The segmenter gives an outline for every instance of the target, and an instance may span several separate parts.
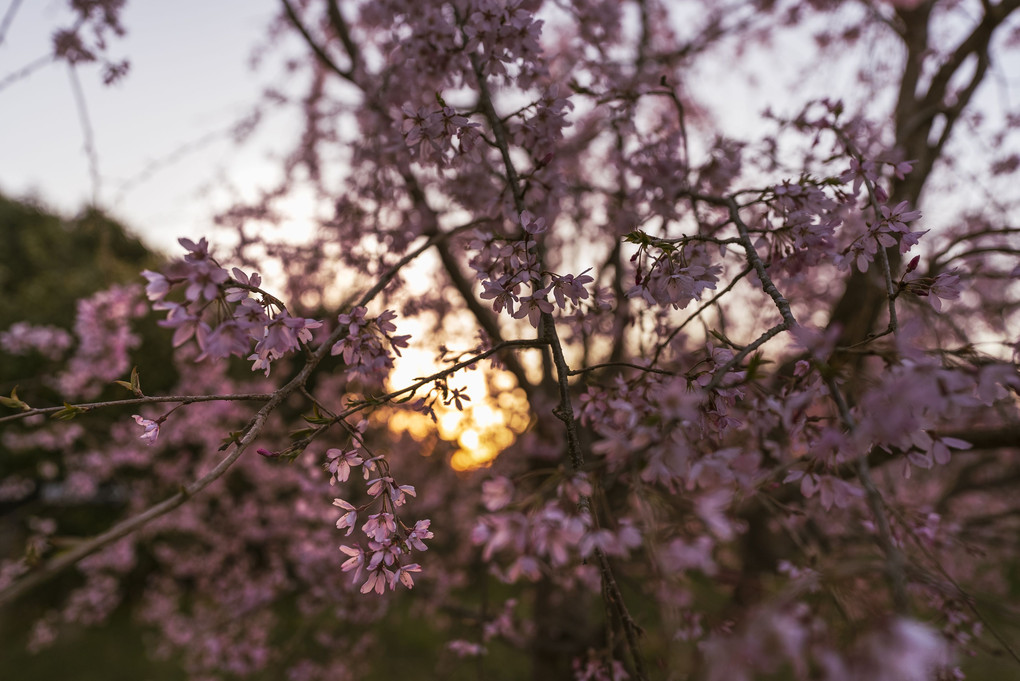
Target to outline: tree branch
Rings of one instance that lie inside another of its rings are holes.
[[[71,408],[87,411],[113,407],[148,404],[167,403],[180,403],[184,405],[195,403],[217,401],[266,401],[272,398],[272,394],[266,393],[252,393],[248,394],[193,395],[175,396],[148,396],[101,402],[71,404]],[[0,423],[23,419],[31,416],[52,414],[64,410],[67,406],[35,408],[11,415],[0,417]]]
[[[354,82],[353,74],[352,70],[341,69],[330,57],[320,45],[313,38],[301,20],[294,8],[288,0],[281,0],[288,18],[293,25],[299,32],[302,36],[307,44],[321,63],[331,71],[345,80],[350,82]],[[354,58],[352,53],[351,57],[353,66]]]
[[[864,452],[857,459],[858,477],[865,491],[868,506],[875,521],[879,542],[886,558],[886,574],[892,590],[894,607],[901,615],[909,611],[909,600],[906,589],[905,562],[901,551],[894,541],[888,519],[885,512],[884,501],[872,478],[868,453]],[[834,378],[830,376],[826,378],[826,383],[846,427],[852,432],[857,428],[845,399]]]

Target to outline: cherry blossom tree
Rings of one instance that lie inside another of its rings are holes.
[[[325,2],[283,0],[273,34],[301,37],[302,56],[285,55],[293,76],[270,96],[299,113],[303,128],[275,186],[219,215],[217,229],[180,238],[181,257],[138,281],[82,299],[74,329],[13,325],[0,338],[6,356],[53,352],[64,360],[31,391],[8,390],[2,446],[38,457],[34,471],[4,478],[3,499],[16,502],[50,479],[81,503],[116,489],[117,515],[99,535],[83,536],[45,512],[25,514],[24,553],[0,564],[0,603],[10,608],[42,584],[75,571],[65,598],[32,626],[31,646],[50,644],[63,624],[101,622],[145,575],[130,605],[138,621],[159,632],[155,653],[179,658],[193,678],[235,678],[275,669],[290,679],[361,678],[384,669],[406,626],[429,626],[436,674],[585,679],[709,678],[929,679],[959,677],[966,656],[990,649],[1020,665],[1014,642],[1017,550],[1018,353],[1017,109],[981,99],[1016,56],[1020,25],[1014,0],[659,2],[500,0]],[[728,138],[716,123],[710,69],[793,62],[793,44],[813,60],[842,60],[854,74],[856,91],[800,100],[806,70],[793,67],[768,76],[790,95],[769,111],[739,92],[726,92],[726,105],[756,118],[754,139]],[[119,2],[75,2],[82,26],[57,34],[55,55],[74,63],[102,60],[105,31],[119,32]],[[155,394],[133,353],[147,305],[160,313],[176,358],[177,385]],[[287,197],[312,192],[321,218],[315,238],[300,243],[271,237]],[[74,33],[95,23],[96,46]]]

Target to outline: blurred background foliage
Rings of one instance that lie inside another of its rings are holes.
[[[76,217],[68,219],[55,214],[40,205],[0,196],[0,231],[4,245],[0,252],[0,331],[8,330],[15,322],[22,321],[37,325],[53,325],[73,333],[78,301],[116,284],[144,284],[139,274],[142,269],[158,269],[166,258],[149,249],[124,226],[93,208],[87,208]],[[176,378],[170,359],[170,349],[165,341],[170,336],[152,322],[159,317],[153,313],[137,330],[142,339],[142,350],[137,356],[145,358],[148,380],[151,385],[169,387]],[[11,357],[0,350],[0,393],[7,395],[18,384],[21,397],[43,388],[37,378],[53,368],[52,363],[40,355]],[[37,394],[45,399],[57,396]]]
[[[0,231],[3,235],[4,248],[0,252],[0,328],[6,329],[15,321],[26,321],[36,324],[66,325],[74,319],[77,300],[117,283],[141,282],[140,269],[159,267],[164,258],[150,250],[123,226],[96,209],[88,208],[75,218],[65,219],[48,211],[40,205],[18,201],[0,196]]]
[[[39,204],[0,196],[0,321],[0,333],[19,321],[59,327],[73,334],[78,301],[116,284],[143,284],[141,269],[159,269],[165,258],[152,251],[120,223],[90,207],[71,219],[55,214]],[[30,681],[59,678],[86,681],[166,680],[185,678],[174,664],[159,663],[146,658],[143,634],[129,620],[127,607],[121,607],[108,623],[99,628],[68,628],[52,649],[36,656],[25,651],[29,626],[50,607],[57,605],[68,589],[79,581],[71,572],[0,613],[0,678]],[[0,556],[9,557],[24,544],[24,519],[43,514],[62,518],[86,536],[103,530],[117,511],[117,503],[109,498],[103,503],[62,505],[58,495],[46,495],[41,487],[17,501],[0,501]],[[34,407],[58,404],[63,400],[40,377],[53,374],[60,363],[39,353],[13,356],[0,349],[0,394],[9,395],[13,388]],[[155,392],[168,389],[176,380],[167,331],[156,325],[157,315],[151,314],[133,327],[143,342],[136,356],[146,380],[145,389]],[[0,438],[0,480],[36,469],[49,452],[11,452]],[[106,426],[112,420],[126,418],[122,409],[88,416]],[[111,384],[98,399],[124,397],[124,389]],[[4,433],[16,433],[26,426],[18,422],[4,425]]]

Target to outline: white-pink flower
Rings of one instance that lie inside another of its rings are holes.
[[[348,572],[354,569],[354,576],[353,581],[357,581],[362,573],[365,562],[365,557],[364,550],[359,546],[350,547],[352,546],[341,545],[338,549],[349,557],[341,566],[342,572]]]
[[[363,460],[358,454],[357,448],[347,451],[335,448],[331,448],[326,451],[328,461],[325,468],[331,473],[330,484],[333,485],[337,482],[344,482],[348,480],[352,467],[363,464]]]
[[[132,415],[137,424],[143,427],[144,431],[140,437],[148,446],[154,444],[159,434],[159,422],[144,418],[139,415]]]
[[[543,233],[548,229],[545,219],[542,217],[535,218],[529,211],[525,210],[520,214],[520,223],[526,232],[535,235]]]
[[[403,585],[409,589],[413,588],[413,579],[410,573],[416,573],[421,572],[420,564],[414,563],[412,564],[398,566],[390,579],[390,590],[394,589],[397,581],[400,581]]]
[[[350,536],[357,521],[357,508],[341,498],[335,498],[333,504],[344,510],[344,514],[338,519],[336,525],[337,529],[347,529],[346,536]]]
[[[502,475],[491,480],[484,481],[482,484],[482,504],[490,511],[496,511],[506,506],[512,499],[514,488],[513,483],[507,478]]]
[[[434,534],[429,529],[431,523],[431,519],[423,519],[416,522],[415,526],[408,534],[406,542],[408,546],[420,551],[426,551],[428,549],[423,540],[433,538]]]

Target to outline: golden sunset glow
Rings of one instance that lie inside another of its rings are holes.
[[[449,389],[462,389],[471,400],[463,402],[462,412],[454,404],[444,405],[440,399],[434,403],[437,420],[435,424],[427,415],[405,409],[393,413],[388,422],[390,428],[397,432],[407,432],[414,440],[423,441],[435,432],[441,440],[457,445],[450,463],[455,470],[464,471],[487,466],[527,428],[530,422],[529,406],[523,390],[517,387],[513,376],[504,371],[491,369],[487,361],[481,361],[478,369],[461,371],[448,378]],[[403,357],[397,359],[389,380],[390,389],[396,389],[413,383],[422,377],[441,371],[445,367],[435,362],[433,354],[412,348],[403,352]],[[429,389],[423,386],[416,397],[424,397]]]

